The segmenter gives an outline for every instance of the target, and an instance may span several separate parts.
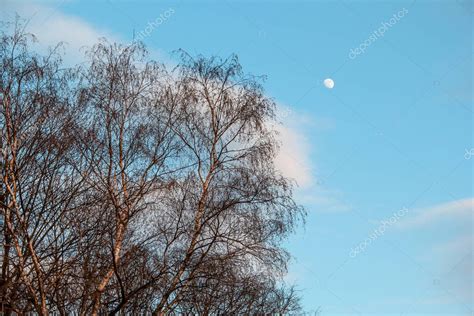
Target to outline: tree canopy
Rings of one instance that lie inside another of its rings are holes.
[[[42,55],[33,50],[34,36],[25,32],[23,23],[16,21],[12,32],[2,31],[0,41],[0,148],[0,243],[0,312],[7,314],[107,314],[268,314],[297,312],[301,308],[295,290],[283,283],[289,256],[281,243],[304,218],[305,212],[292,198],[293,183],[275,168],[274,161],[279,142],[269,124],[274,119],[275,103],[264,94],[261,78],[244,73],[236,55],[227,59],[192,56],[180,51],[179,65],[171,68],[149,59],[146,48],[140,43],[123,45],[102,40],[88,50],[83,64],[73,67],[65,67],[57,48]]]

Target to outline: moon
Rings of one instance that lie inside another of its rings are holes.
[[[329,89],[332,89],[333,88],[335,84],[333,80],[329,78],[328,78],[323,81],[325,82],[323,82],[325,87]]]

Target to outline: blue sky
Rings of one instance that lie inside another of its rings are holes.
[[[472,35],[473,2],[468,0],[408,1],[159,1],[80,1],[12,2],[1,0],[1,20],[10,19],[15,11],[30,19],[30,29],[37,33],[42,48],[63,39],[69,43],[67,62],[80,61],[82,46],[92,45],[100,35],[124,42],[132,40],[134,33],[147,32],[143,39],[150,49],[152,56],[168,63],[174,63],[172,51],[181,48],[192,54],[227,56],[236,52],[246,72],[267,76],[266,93],[278,102],[282,150],[277,162],[283,173],[297,181],[296,198],[308,209],[307,223],[286,244],[293,257],[286,281],[296,284],[303,298],[303,306],[308,312],[320,308],[323,315],[473,315],[473,219],[474,197],[472,185],[474,159],[472,85],[473,62]],[[335,80],[334,89],[326,89],[322,83],[326,77]],[[382,36],[373,35],[384,23],[388,23]],[[364,48],[355,57],[349,53],[357,47]],[[401,16],[391,22],[394,14]],[[155,26],[146,28],[154,20]]]

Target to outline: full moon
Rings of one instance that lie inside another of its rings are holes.
[[[324,80],[324,86],[329,89],[332,89],[333,88],[335,84],[333,80],[329,78],[328,78]]]

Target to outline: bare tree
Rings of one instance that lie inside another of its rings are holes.
[[[82,81],[78,89],[79,105],[82,114],[78,119],[78,125],[83,132],[80,138],[81,156],[90,167],[84,175],[84,179],[96,193],[97,199],[95,213],[105,214],[103,225],[109,228],[104,234],[98,234],[93,230],[100,255],[104,260],[96,263],[93,267],[92,294],[89,289],[85,289],[83,299],[90,295],[92,302],[90,313],[96,315],[100,309],[102,295],[106,290],[112,278],[116,279],[122,301],[126,299],[126,287],[121,280],[121,260],[133,251],[137,254],[135,245],[130,239],[129,224],[132,219],[146,211],[152,203],[152,194],[169,185],[175,170],[172,159],[176,157],[179,147],[171,132],[171,127],[174,123],[173,113],[164,110],[160,105],[163,90],[158,79],[163,71],[158,63],[143,61],[146,51],[138,45],[123,47],[102,42],[92,48],[89,54],[91,64],[81,72]]]
[[[77,198],[81,195],[82,185],[75,172],[68,163],[73,145],[72,136],[68,127],[73,118],[69,105],[70,97],[69,83],[74,80],[69,71],[60,68],[61,60],[55,50],[51,50],[47,56],[40,56],[28,50],[28,41],[35,38],[21,31],[22,25],[16,22],[14,36],[2,36],[0,43],[0,60],[1,76],[0,87],[2,107],[0,114],[0,129],[2,188],[0,199],[2,222],[2,242],[0,299],[17,313],[24,313],[33,309],[40,314],[47,314],[49,302],[54,299],[55,282],[59,279],[67,262],[65,256],[74,244],[70,234],[68,224],[64,221],[66,214],[73,211],[77,206]]]
[[[246,277],[257,276],[260,271],[266,271],[267,276],[278,275],[286,269],[287,254],[279,245],[281,238],[291,231],[296,219],[303,213],[291,198],[291,184],[274,169],[273,158],[277,150],[274,133],[266,127],[273,118],[274,103],[264,95],[261,87],[254,77],[244,75],[235,56],[227,60],[198,58],[194,59],[183,53],[183,60],[178,69],[176,93],[187,96],[173,98],[180,100],[179,109],[180,119],[172,129],[187,150],[182,154],[193,167],[189,169],[186,177],[180,180],[182,189],[177,198],[183,203],[172,201],[163,207],[169,210],[174,204],[179,206],[175,216],[182,224],[185,231],[179,243],[181,255],[176,256],[170,270],[167,286],[162,291],[155,313],[167,313],[182,302],[182,292],[186,290],[197,275],[209,265],[228,265],[240,267],[240,273]]]
[[[304,217],[304,211],[292,199],[292,183],[277,171],[273,161],[278,149],[275,132],[269,127],[274,117],[275,103],[264,94],[260,78],[244,74],[235,55],[227,59],[192,57],[181,51],[179,65],[171,70],[149,59],[145,48],[139,43],[126,46],[101,41],[90,49],[81,67],[64,69],[56,49],[45,56],[37,55],[29,46],[33,37],[24,32],[22,24],[17,22],[12,36],[2,32],[0,46],[2,73],[0,84],[2,107],[0,115],[2,188],[0,197],[2,233],[0,300],[3,310],[20,314],[32,311],[43,316],[49,313],[92,315],[121,313],[162,315],[171,313],[236,314],[291,313],[299,310],[298,296],[281,282],[290,256],[280,244]]]

